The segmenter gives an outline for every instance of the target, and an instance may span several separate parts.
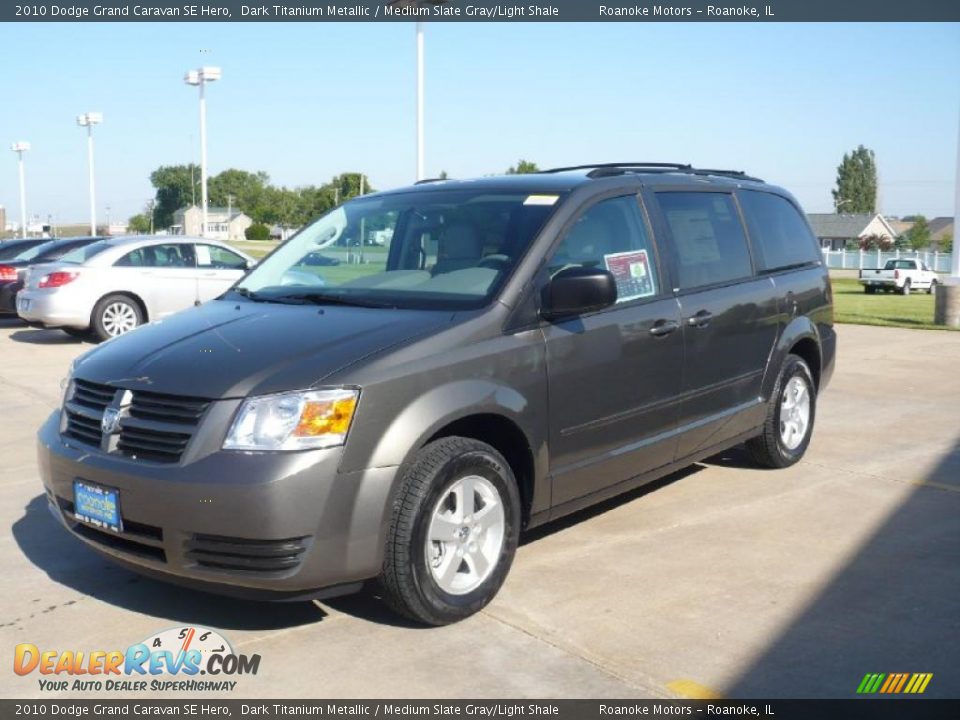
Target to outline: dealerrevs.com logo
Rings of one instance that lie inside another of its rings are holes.
[[[236,653],[225,637],[216,631],[200,627],[182,627],[165,630],[122,650],[45,650],[32,643],[17,644],[14,655],[14,672],[21,676],[38,675],[39,690],[56,692],[73,691],[232,691],[237,687],[236,675],[257,675],[261,658],[259,654],[247,655]]]

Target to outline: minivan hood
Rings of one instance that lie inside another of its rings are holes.
[[[336,371],[387,348],[452,323],[452,312],[382,309],[342,306],[286,305],[238,301],[217,300],[179,313],[105,343],[78,359],[74,374],[81,379],[133,389],[213,399],[241,397],[310,387]]]

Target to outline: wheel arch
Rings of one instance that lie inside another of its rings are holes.
[[[815,387],[819,390],[821,383],[823,360],[820,337],[815,324],[809,317],[801,316],[793,319],[783,331],[773,352],[765,375],[763,387],[763,398],[769,400],[784,362],[788,354],[798,355],[807,363],[813,376]]]

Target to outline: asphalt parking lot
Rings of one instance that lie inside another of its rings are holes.
[[[372,592],[322,603],[262,604],[218,598],[143,579],[100,558],[62,530],[48,513],[35,466],[34,432],[57,402],[60,381],[71,359],[89,347],[57,331],[30,330],[13,320],[0,320],[0,511],[2,523],[0,647],[8,658],[0,675],[2,697],[80,697],[84,694],[40,693],[36,676],[17,677],[8,665],[16,643],[31,642],[43,648],[120,649],[169,627],[192,623],[220,629],[241,652],[261,654],[260,674],[242,679],[233,697],[540,697],[851,697],[866,672],[933,672],[926,696],[958,697],[960,688],[960,403],[960,333],[839,325],[838,367],[832,384],[821,399],[812,446],[804,461],[787,471],[759,471],[737,450],[527,536],[502,593],[484,613],[453,627],[426,630],[407,626],[388,613]]]

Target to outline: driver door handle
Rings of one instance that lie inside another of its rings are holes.
[[[675,321],[660,319],[655,322],[648,332],[655,337],[665,337],[679,328],[679,323]]]
[[[705,310],[701,310],[687,319],[687,325],[696,328],[702,328],[708,326],[713,316],[712,313]]]

